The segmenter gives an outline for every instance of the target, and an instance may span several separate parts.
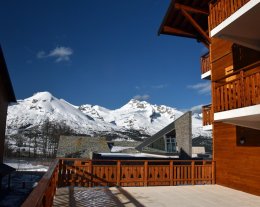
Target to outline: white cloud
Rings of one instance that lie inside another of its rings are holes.
[[[140,90],[141,87],[139,86],[135,86],[136,91],[137,90]]]
[[[159,84],[161,85],[156,85],[152,86],[152,88],[157,89],[162,89],[167,87],[167,84]]]
[[[211,82],[206,82],[204,83],[200,83],[192,85],[188,85],[187,88],[193,89],[195,90],[200,94],[208,94],[206,95],[210,94],[211,88]]]
[[[145,94],[143,95],[135,95],[133,98],[133,99],[141,101],[145,101],[149,99],[151,97],[149,95]]]
[[[203,107],[202,103],[201,105],[194,106],[190,108],[190,112],[191,111],[194,113],[201,113],[202,111],[202,105]]]
[[[140,85],[135,86],[136,91],[137,90],[146,89],[162,89],[167,87],[169,85],[167,84],[160,84],[156,85],[146,85],[138,86]]]
[[[47,55],[45,51],[39,51],[36,56],[40,59],[44,58],[48,58],[52,57],[55,58],[55,62],[68,61],[70,60],[70,56],[73,54],[73,50],[71,48],[67,47],[60,46],[62,47],[57,47],[52,50],[48,53],[47,52]]]
[[[36,57],[40,59],[46,57],[46,55],[44,51],[39,51],[36,56],[38,56]]]

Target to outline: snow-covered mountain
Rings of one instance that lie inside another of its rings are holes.
[[[132,99],[127,104],[116,110],[110,110],[100,106],[87,104],[79,106],[75,106],[62,99],[58,99],[48,92],[39,92],[31,97],[10,105],[8,110],[7,125],[7,134],[15,134],[22,130],[30,130],[30,128],[40,127],[42,125],[47,122],[63,124],[70,128],[74,134],[83,134],[90,135],[111,133],[114,134],[120,138],[125,138],[125,133],[132,130],[141,132],[140,134],[152,135],[182,115],[184,113],[176,109],[162,105],[153,105],[147,102]],[[211,134],[202,130],[202,123],[201,116],[194,114],[192,118],[192,123],[193,137],[204,136],[210,136]]]
[[[58,99],[53,96],[48,92],[41,92],[37,93],[31,97],[24,100],[20,100],[16,103],[11,104],[8,108],[7,125],[7,134],[11,134],[16,133],[20,130],[24,130],[43,125],[47,121],[53,123],[62,123],[71,128],[75,133],[82,134],[86,134],[93,135],[95,131],[101,132],[112,131],[115,129],[119,129],[115,125],[99,120],[95,120],[91,117],[83,113],[78,108],[74,106],[62,99]]]

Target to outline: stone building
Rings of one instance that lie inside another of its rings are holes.
[[[135,148],[141,152],[156,154],[169,155],[176,155],[181,158],[186,159],[191,158],[192,154],[192,137],[191,112],[189,111],[161,130],[146,140]]]
[[[60,136],[57,153],[57,157],[84,158],[92,159],[93,153],[109,153],[110,151],[108,144],[105,137],[100,137],[80,136]]]

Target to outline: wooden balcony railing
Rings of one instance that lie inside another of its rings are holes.
[[[203,126],[212,125],[213,119],[213,114],[214,114],[212,110],[212,106],[211,104],[209,105],[202,106],[203,122]]]
[[[211,30],[213,29],[234,13],[248,2],[251,0],[215,0],[217,1],[212,1],[210,4],[209,26],[210,31]]]
[[[209,71],[210,71],[210,62],[209,53],[204,54],[201,58],[201,73],[203,74]]]
[[[260,60],[235,72],[222,78],[222,79],[212,83],[214,88],[213,94],[214,98],[214,112],[219,112],[234,109],[255,105],[260,104]]]
[[[48,207],[52,206],[54,196],[56,191],[58,180],[59,165],[59,161],[57,158],[52,164],[49,169],[44,175],[37,185],[22,205],[22,207]]]
[[[22,206],[24,207],[49,206],[52,204],[56,188],[66,186],[82,186],[86,187],[101,186],[150,186],[173,185],[185,185],[208,184],[215,184],[215,161],[191,160],[187,161],[181,160],[151,160],[147,161],[139,160],[93,160],[71,159],[60,159],[58,162],[56,161],[29,196]]]

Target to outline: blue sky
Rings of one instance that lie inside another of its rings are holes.
[[[154,104],[162,104],[183,109],[187,109],[200,104],[206,104],[210,102],[209,88],[209,82],[200,79],[200,57],[206,50],[204,46],[191,39],[162,35],[157,37],[157,32],[168,7],[170,0],[88,0],[54,0],[38,1],[32,0],[20,1],[11,0],[1,2],[0,13],[0,22],[1,28],[0,39],[16,95],[18,99],[24,99],[39,91],[49,91],[56,97],[65,99],[75,105],[79,105],[87,103],[100,105],[112,109],[117,108],[128,102],[133,97],[146,100]]]

